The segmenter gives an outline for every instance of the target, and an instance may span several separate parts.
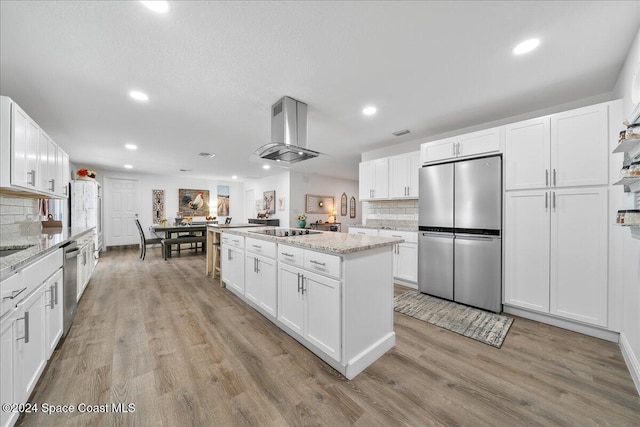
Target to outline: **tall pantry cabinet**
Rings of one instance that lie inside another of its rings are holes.
[[[608,133],[608,104],[604,103],[509,125],[505,128],[505,301],[505,305],[553,315],[562,318],[602,327],[607,327],[608,265]]]

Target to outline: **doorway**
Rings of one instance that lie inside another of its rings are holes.
[[[245,209],[245,224],[249,218],[255,218],[256,214],[255,209],[255,192],[252,188],[251,190],[246,190],[245,193],[244,207]]]
[[[105,177],[104,181],[105,209],[104,214],[105,220],[105,246],[116,246],[136,244],[140,242],[140,237],[134,219],[139,218],[140,198],[139,180],[131,179],[109,178]]]

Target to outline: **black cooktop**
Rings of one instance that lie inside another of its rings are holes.
[[[296,229],[276,228],[278,229],[258,230],[248,230],[249,232],[254,233],[268,235],[278,237],[303,236],[305,235],[316,234],[322,234],[318,231],[311,231],[307,229]]]

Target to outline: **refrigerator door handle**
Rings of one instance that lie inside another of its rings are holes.
[[[449,239],[455,236],[451,233],[436,233],[428,232],[424,232],[420,234],[423,236],[435,237],[442,238],[447,238]]]
[[[456,240],[465,240],[486,241],[491,241],[495,239],[499,239],[501,237],[497,236],[490,236],[476,235],[472,235],[456,234],[455,237]]]

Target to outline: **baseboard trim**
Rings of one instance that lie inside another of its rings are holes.
[[[402,286],[410,288],[416,290],[418,290],[418,284],[413,282],[410,282],[400,279],[394,277],[394,283]]]
[[[619,333],[597,327],[579,323],[547,315],[541,313],[537,313],[507,305],[503,305],[503,309],[504,313],[511,314],[532,320],[569,330],[587,335],[612,342],[617,343],[619,342]]]
[[[634,353],[628,340],[623,332],[621,332],[619,345],[620,345],[621,352],[625,361],[634,383],[639,396],[640,396],[640,362]]]

